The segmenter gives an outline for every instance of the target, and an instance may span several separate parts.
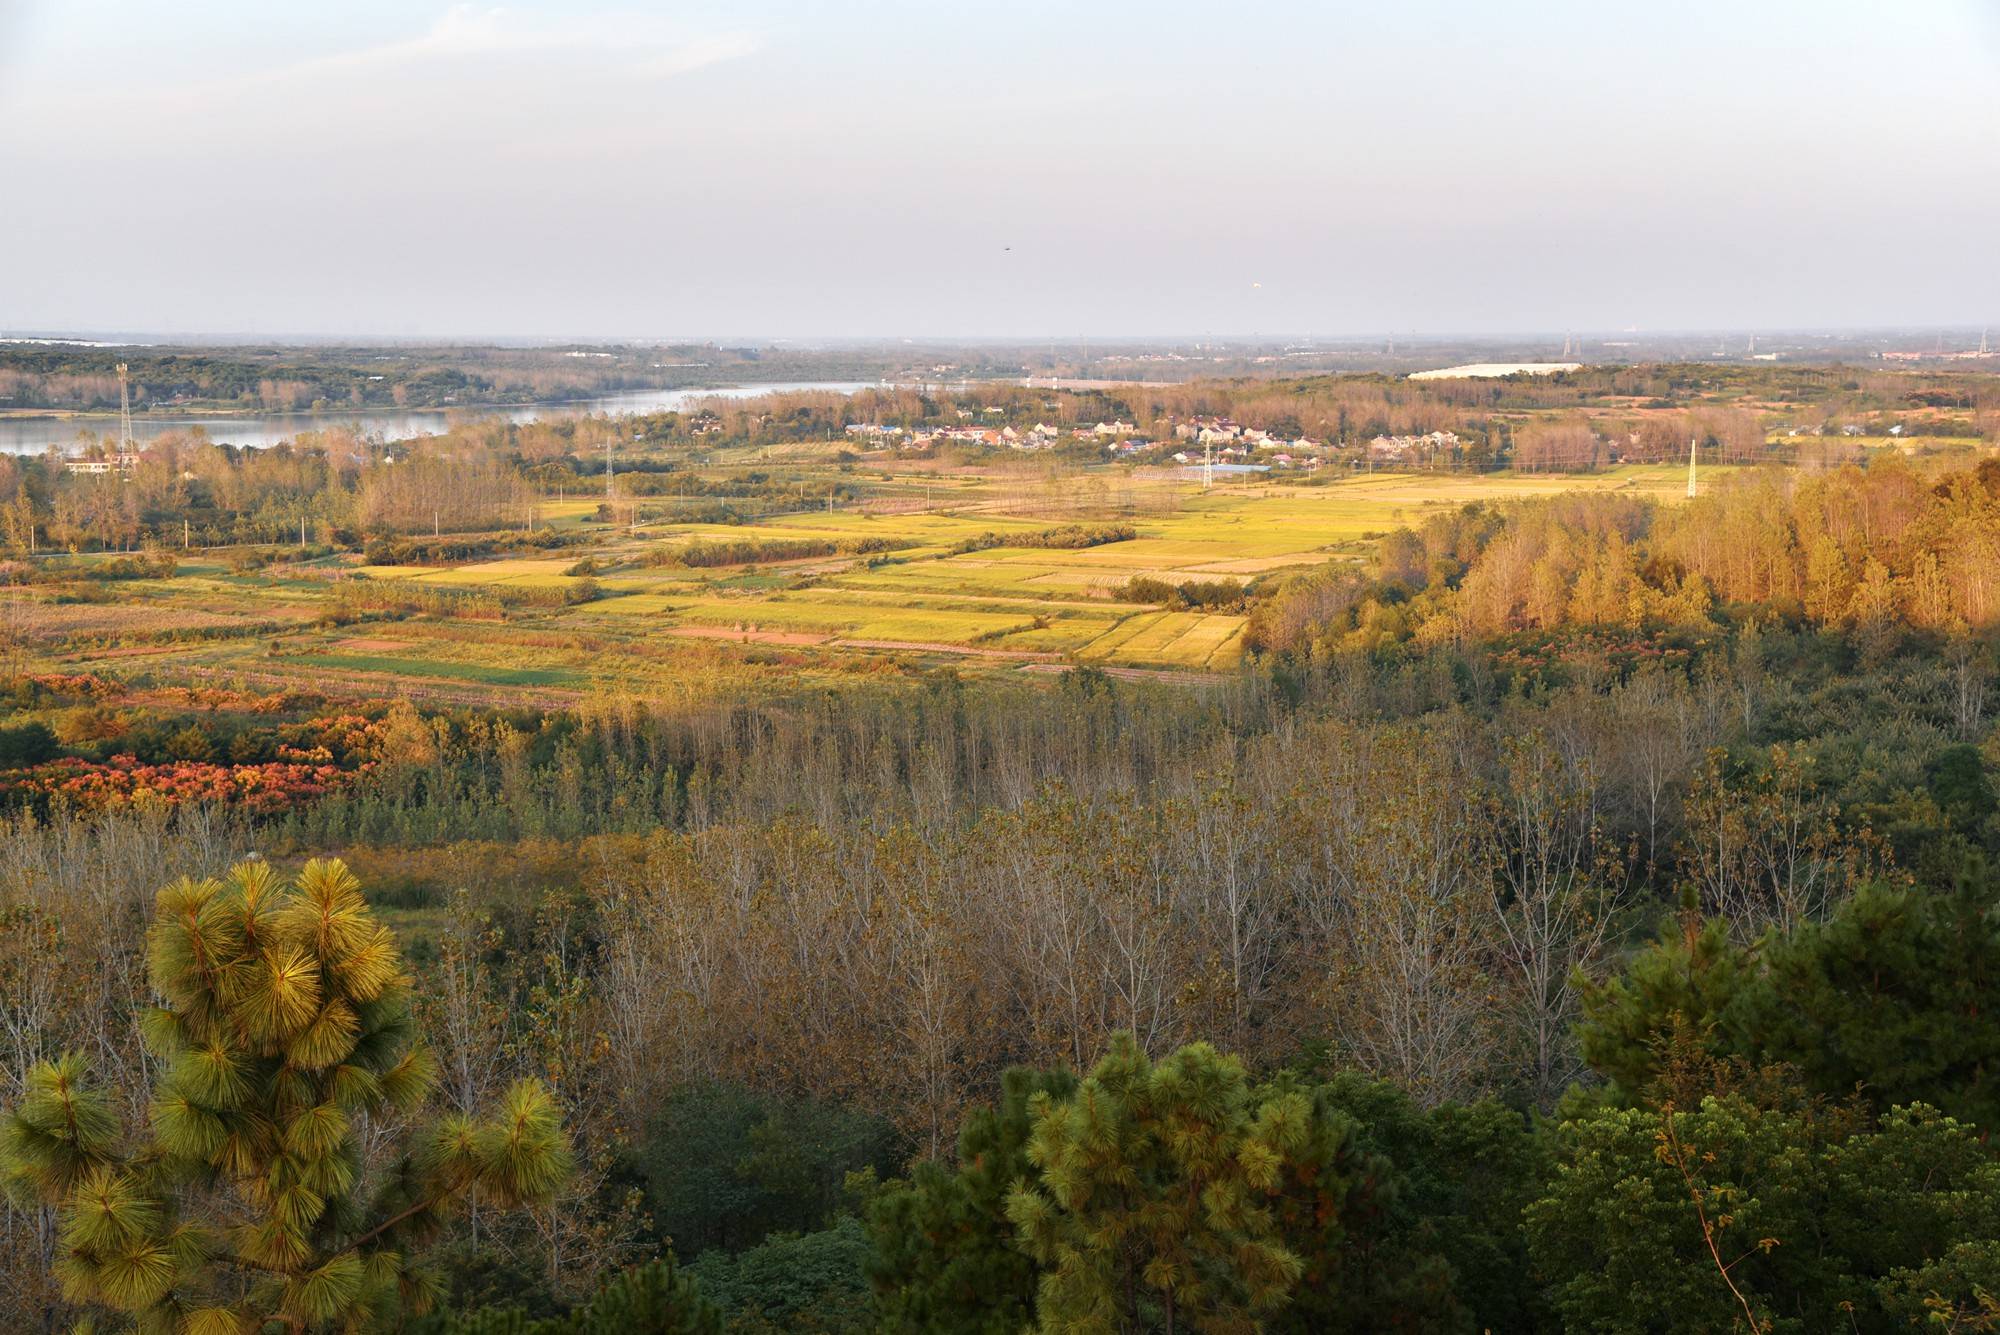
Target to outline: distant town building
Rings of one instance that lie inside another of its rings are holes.
[[[1434,431],[1423,435],[1379,435],[1370,440],[1369,451],[1373,458],[1398,460],[1413,456],[1424,456],[1457,448],[1461,440],[1454,432]]]
[[[139,460],[139,454],[126,452],[111,456],[71,458],[64,461],[65,468],[71,475],[90,475],[129,474],[136,466]]]
[[[1243,433],[1243,427],[1227,417],[1210,417],[1202,416],[1175,424],[1175,435],[1177,439],[1192,439],[1204,442],[1218,442],[1225,439],[1233,440]]]

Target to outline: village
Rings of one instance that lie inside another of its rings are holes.
[[[961,424],[918,430],[876,423],[853,423],[844,428],[848,437],[880,447],[922,451],[945,443],[1033,452],[1052,450],[1067,443],[1099,444],[1110,458],[1135,462],[1170,462],[1180,465],[1214,464],[1238,469],[1311,471],[1337,461],[1412,465],[1454,459],[1462,441],[1455,432],[1435,431],[1419,435],[1377,435],[1366,442],[1364,455],[1345,443],[1302,435],[1292,438],[1219,416],[1199,416],[1174,423],[1170,442],[1141,435],[1135,424],[1118,419],[1064,429],[1041,422],[1025,430],[1009,426],[980,426],[971,411],[960,409]]]

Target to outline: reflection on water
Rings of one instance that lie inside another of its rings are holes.
[[[305,432],[352,425],[367,435],[388,441],[444,432],[452,422],[502,416],[514,422],[597,414],[622,415],[678,410],[697,398],[740,397],[779,392],[811,390],[850,393],[869,386],[869,382],[790,382],[713,388],[629,392],[559,404],[443,410],[378,410],[316,414],[292,413],[232,416],[134,416],[133,435],[141,443],[168,433],[201,426],[213,442],[262,448]],[[0,453],[40,453],[51,445],[68,446],[77,441],[80,432],[116,437],[117,418],[99,416],[83,418],[0,418]]]

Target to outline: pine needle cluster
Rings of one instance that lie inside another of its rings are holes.
[[[1206,1044],[1191,1045],[1154,1065],[1128,1034],[1120,1034],[1090,1076],[1064,1101],[1039,1092],[1030,1103],[1034,1126],[1026,1156],[1040,1177],[1017,1184],[1006,1205],[1021,1245],[1044,1268],[1036,1310],[1043,1331],[1112,1332],[1179,1329],[1248,1335],[1285,1304],[1303,1269],[1300,1259],[1285,1247],[1271,1204],[1286,1168],[1306,1147],[1310,1109],[1296,1092],[1261,1100],[1239,1062]]]
[[[263,1330],[365,1332],[388,1329],[434,1303],[439,1285],[416,1254],[456,1210],[477,1199],[505,1209],[546,1202],[571,1173],[572,1155],[552,1098],[537,1082],[518,1083],[485,1118],[447,1116],[421,1128],[408,1124],[433,1087],[434,1067],[412,1020],[408,979],[391,933],[375,920],[355,879],[339,861],[313,861],[289,884],[261,861],[237,865],[224,880],[179,880],[160,891],[147,941],[150,982],[161,1001],[139,1017],[159,1070],[143,1135],[129,1136],[76,1054],[34,1068],[20,1103],[0,1117],[0,1172],[13,1199],[57,1208],[56,1271],[69,1300],[121,1314],[144,1335],[245,1335]]]
[[[722,1335],[723,1323],[719,1309],[703,1297],[697,1285],[667,1257],[621,1273],[602,1287],[591,1301],[563,1316],[533,1319],[517,1308],[487,1309],[456,1316],[433,1315],[416,1326],[412,1335]]]

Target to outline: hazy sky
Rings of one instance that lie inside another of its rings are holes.
[[[2000,0],[1484,0],[1229,0],[752,0],[664,5],[207,2],[0,0],[0,330],[598,336],[1214,334],[2000,324]]]

